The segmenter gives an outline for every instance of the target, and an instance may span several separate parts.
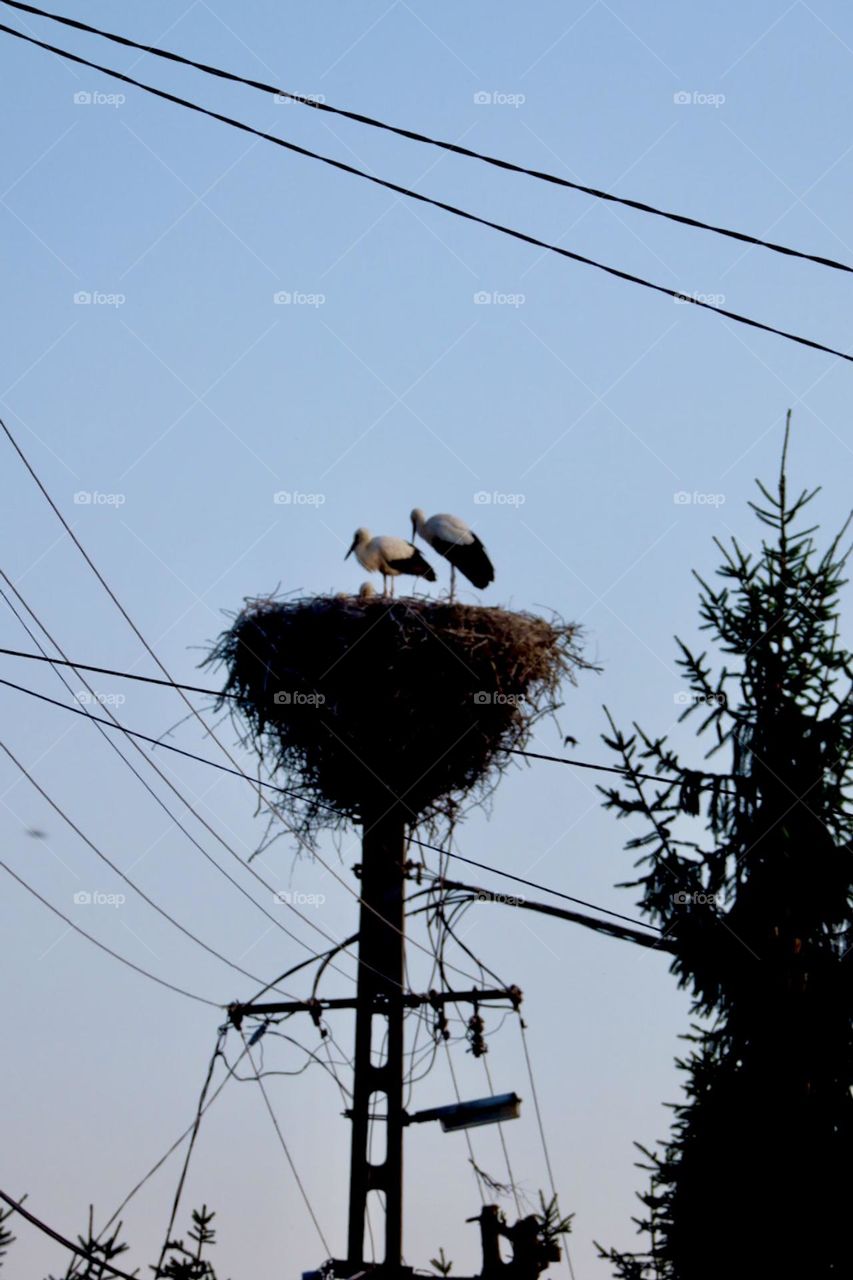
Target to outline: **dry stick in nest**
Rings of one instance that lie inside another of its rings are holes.
[[[579,628],[561,621],[498,609],[416,599],[385,600],[337,596],[284,600],[269,598],[249,601],[205,661],[227,666],[226,690],[241,720],[246,738],[267,767],[287,773],[297,795],[288,806],[295,825],[308,836],[320,828],[362,818],[366,807],[400,805],[410,826],[451,821],[465,797],[482,803],[509,763],[508,749],[526,744],[534,722],[560,705],[557,699],[563,681],[592,666],[581,657]]]

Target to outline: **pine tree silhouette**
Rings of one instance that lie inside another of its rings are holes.
[[[2,1269],[4,1261],[10,1245],[15,1242],[16,1238],[11,1230],[5,1225],[8,1220],[14,1213],[14,1209],[10,1208],[0,1208],[0,1269]],[[22,1196],[21,1201],[26,1198]]]
[[[185,1246],[182,1240],[170,1241],[167,1246],[167,1256],[161,1269],[153,1268],[157,1277],[166,1280],[217,1280],[216,1273],[211,1263],[202,1256],[206,1248],[211,1247],[215,1244],[215,1232],[211,1225],[215,1214],[204,1205],[200,1210],[192,1210],[192,1226],[187,1234],[193,1243],[192,1247]]]
[[[725,658],[716,675],[706,653],[695,654],[680,642],[680,664],[690,689],[681,719],[693,718],[730,763],[722,775],[686,769],[665,737],[653,738],[635,725],[628,736],[614,726],[606,740],[630,774],[623,788],[603,788],[608,808],[646,823],[648,831],[627,845],[641,850],[641,906],[675,943],[674,973],[693,996],[693,1013],[704,1021],[685,1037],[691,1047],[683,1061],[686,1100],[676,1105],[673,1129],[660,1154],[643,1149],[652,1178],[638,1226],[649,1239],[646,1253],[629,1254],[600,1250],[623,1280],[717,1280],[721,1277],[837,1277],[849,1267],[849,1240],[845,1240],[844,1183],[853,1132],[849,1087],[853,1057],[851,1034],[851,840],[853,836],[853,657],[840,643],[838,604],[848,552],[840,547],[850,521],[822,555],[802,515],[818,490],[789,499],[786,479],[789,417],[776,493],[759,484],[762,502],[750,504],[766,531],[759,553],[747,554],[736,541],[724,548],[718,589],[699,578],[702,627],[710,632]],[[636,774],[654,770],[678,781],[648,786]],[[708,838],[697,841],[695,816],[703,818]]]
[[[94,1220],[93,1207],[90,1205],[87,1235],[78,1235],[77,1242],[89,1257],[72,1256],[61,1280],[110,1280],[111,1273],[102,1264],[113,1262],[128,1250],[128,1244],[118,1242],[123,1223],[118,1222],[111,1236],[104,1240],[99,1240],[94,1233]],[[45,1280],[58,1280],[58,1277],[48,1276]]]

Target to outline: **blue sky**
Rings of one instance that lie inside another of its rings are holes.
[[[714,570],[714,536],[756,546],[752,479],[775,474],[785,411],[793,408],[792,481],[825,486],[815,511],[829,532],[843,519],[850,489],[849,366],[463,223],[149,97],[6,37],[0,44],[4,116],[1,412],[97,565],[174,677],[195,682],[200,657],[244,597],[274,590],[356,590],[364,573],[343,557],[356,526],[406,535],[411,506],[456,512],[476,525],[498,568],[488,602],[558,612],[584,625],[588,654],[604,668],[567,691],[560,722],[584,758],[605,760],[603,703],[619,721],[668,732],[681,710],[673,634],[697,638],[693,570]],[[63,11],[285,87],[612,191],[850,262],[852,19],[841,3],[679,5],[435,3],[290,4],[150,1],[144,6],[79,3]],[[62,1231],[81,1230],[90,1201],[103,1219],[189,1122],[215,1038],[217,1013],[156,988],[88,945],[9,880],[0,906],[7,970],[3,1185]],[[466,917],[467,942],[527,995],[524,1014],[563,1207],[576,1212],[573,1257],[577,1279],[608,1275],[591,1241],[630,1246],[639,1174],[632,1143],[664,1137],[679,1080],[672,1064],[689,1012],[661,957],[580,930],[483,905]],[[631,213],[161,64],[8,11],[0,20],[330,155],[619,267],[845,350],[852,344],[848,280],[841,274]],[[85,833],[182,922],[255,974],[270,977],[324,944],[316,927],[339,939],[354,928],[354,899],[331,876],[280,840],[262,859],[269,882],[326,900],[282,919],[306,946],[290,941],[208,866],[88,724],[2,690],[3,740]],[[220,1210],[219,1273],[242,1277],[308,1269],[326,1254],[308,1221],[255,1083],[230,1083],[204,1123],[184,1200]],[[630,914],[628,830],[603,811],[590,776],[544,762],[509,772],[488,814],[471,814],[457,837],[461,852]],[[251,994],[251,985],[188,942],[137,898],[118,906],[74,903],[75,892],[121,893],[123,886],[3,758],[0,815],[5,860],[58,908],[134,962],[219,1002]],[[152,663],[90,573],[8,446],[3,449],[4,569],[69,655],[148,673]],[[421,1128],[408,1139],[406,1257],[422,1267],[442,1244],[462,1275],[477,1266],[476,1192],[463,1139]],[[268,1083],[285,1137],[334,1252],[343,1253],[349,1131],[334,1081],[318,1069]],[[245,858],[263,834],[252,793],[241,783],[161,752],[160,764],[224,841]],[[494,1086],[525,1097],[524,1118],[506,1131],[514,1174],[531,1193],[547,1181],[517,1034],[509,1023],[494,1038],[489,1060]],[[177,696],[99,677],[95,685],[127,726],[160,735],[185,714]],[[133,1264],[145,1265],[157,1250],[178,1172],[173,1159],[127,1207]],[[53,1245],[22,1226],[12,1270],[34,1276],[63,1265]],[[452,1100],[452,1082],[442,1059],[414,1095],[417,1108]],[[192,834],[267,906],[267,895],[191,816]],[[70,702],[51,673],[3,660],[9,677]],[[457,1048],[454,1062],[463,1096],[488,1092],[481,1065]],[[215,758],[216,747],[192,721],[173,728],[173,743]],[[506,1172],[494,1132],[474,1136],[476,1159],[498,1176]],[[290,1072],[306,1061],[292,1045],[267,1043],[265,1067]],[[357,846],[351,832],[323,852],[347,877]],[[32,648],[4,604],[0,645]],[[345,994],[354,963],[344,959],[325,991]],[[560,729],[543,723],[534,746],[559,748]],[[342,1015],[334,1032],[348,1053],[352,1027]],[[679,730],[689,761],[700,749]]]

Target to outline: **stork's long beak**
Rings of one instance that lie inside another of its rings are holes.
[[[413,544],[415,539],[416,533],[416,524],[414,520],[412,520],[412,526],[411,524],[412,532],[412,536],[411,540]]]
[[[355,537],[349,549],[344,558],[345,561],[351,555],[354,550],[356,546],[356,541]]]

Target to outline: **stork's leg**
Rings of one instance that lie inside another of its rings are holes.
[[[455,566],[451,565],[451,575],[450,598],[451,604],[455,599],[456,573]]]

